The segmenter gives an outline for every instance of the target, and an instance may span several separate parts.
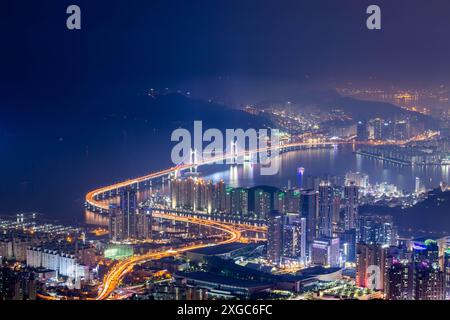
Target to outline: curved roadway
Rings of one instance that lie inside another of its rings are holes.
[[[211,244],[195,244],[175,249],[157,252],[151,252],[143,255],[131,257],[116,264],[108,273],[105,277],[96,300],[104,300],[108,298],[115,289],[116,289],[120,282],[127,273],[131,272],[134,266],[147,261],[176,255],[188,251],[210,246]],[[227,239],[216,242],[215,245],[231,243],[239,240],[241,236],[241,232],[236,228],[215,221],[211,221],[189,217],[181,217],[173,215],[153,213],[153,216],[168,219],[198,224],[205,225],[218,230],[223,231],[228,234]]]
[[[305,146],[347,144],[352,144],[356,141],[340,141],[338,142],[300,142],[281,145],[274,147],[268,147],[236,153],[232,155],[223,155],[215,157],[193,164],[184,164],[136,178],[125,181],[91,191],[86,196],[86,203],[95,208],[106,211],[109,209],[107,205],[96,198],[101,194],[124,187],[130,186],[141,182],[166,176],[181,170],[186,170],[195,167],[249,154],[259,153],[286,148],[292,148]],[[172,256],[188,251],[209,246],[212,244],[200,244],[177,248],[173,250],[148,253],[144,255],[132,257],[122,261],[114,266],[105,277],[96,300],[103,300],[108,298],[117,287],[124,276],[132,270],[134,266],[149,260]],[[226,232],[230,236],[225,240],[221,240],[215,245],[235,242],[240,240],[241,236],[240,225],[219,222],[210,220],[166,214],[153,213],[153,216],[166,219],[170,219],[204,225]]]
[[[102,202],[102,200],[97,200],[97,196],[110,191],[125,187],[134,185],[138,183],[166,176],[176,172],[204,165],[226,160],[232,158],[243,156],[247,154],[252,154],[266,152],[270,150],[277,150],[287,148],[292,148],[306,146],[325,145],[348,144],[353,144],[355,141],[340,141],[338,142],[299,142],[276,146],[277,147],[271,147],[271,146],[248,151],[239,152],[232,155],[222,155],[210,158],[194,164],[184,164],[176,166],[157,172],[152,173],[147,175],[121,182],[94,190],[90,192],[86,195],[86,203],[101,210],[108,211],[108,205]]]

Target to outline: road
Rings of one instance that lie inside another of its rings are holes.
[[[235,154],[226,154],[213,157],[194,163],[183,164],[133,179],[121,182],[94,190],[90,192],[86,195],[86,203],[91,206],[99,209],[105,212],[109,210],[108,205],[97,198],[101,194],[121,188],[134,185],[146,181],[170,175],[171,174],[192,168],[225,160],[243,156],[250,154],[256,154],[266,152],[270,150],[274,150],[321,145],[358,144],[375,145],[375,146],[384,145],[403,145],[413,141],[420,141],[432,138],[438,133],[432,132],[430,133],[416,136],[406,141],[369,141],[359,142],[351,140],[349,141],[324,141],[302,142],[296,142],[282,145],[278,145],[274,147],[270,146],[262,148],[234,153]]]
[[[194,164],[183,164],[167,169],[137,178],[118,183],[91,191],[86,196],[86,203],[101,210],[108,211],[108,205],[97,199],[98,196],[104,193],[124,187],[130,186],[145,181],[158,178],[195,167],[245,155],[249,154],[260,153],[283,148],[292,148],[305,146],[320,145],[354,144],[356,141],[332,142],[299,142],[271,147],[261,148],[253,150],[240,152],[230,155],[223,155],[210,158]],[[105,277],[102,285],[96,300],[106,300],[118,286],[125,275],[131,271],[135,265],[154,259],[158,259],[176,255],[188,251],[209,246],[212,244],[198,244],[189,246],[177,248],[169,251],[153,252],[144,255],[134,256],[120,262],[114,266],[112,268]],[[204,219],[167,214],[160,214],[156,212],[152,215],[157,218],[171,219],[208,226],[223,231],[228,234],[228,238],[215,243],[216,245],[235,242],[240,240],[241,236],[241,226],[235,224],[225,223]],[[416,141],[428,137],[415,137],[409,141]],[[408,141],[397,141],[393,144],[406,144]],[[262,231],[260,227],[255,228],[255,230]],[[372,145],[380,145],[378,141]]]
[[[96,300],[106,300],[111,294],[117,288],[121,281],[128,273],[132,271],[133,267],[147,261],[177,255],[184,252],[205,247],[211,246],[211,244],[196,244],[165,251],[153,252],[138,256],[134,256],[122,261],[121,261],[114,266],[112,268],[105,277]],[[173,215],[153,213],[156,218],[172,219],[174,220],[204,225],[225,232],[228,236],[227,238],[215,243],[215,245],[231,243],[238,241],[241,237],[241,232],[238,228],[220,222],[188,217],[181,217]]]

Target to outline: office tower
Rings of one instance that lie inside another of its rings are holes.
[[[225,184],[223,180],[220,181],[214,185],[214,191],[213,195],[214,201],[214,207],[213,211],[219,213],[224,213],[226,210],[226,188]]]
[[[318,193],[313,190],[302,190],[301,193],[300,198],[301,216],[306,218],[307,228],[307,242],[310,243],[318,236],[317,230],[318,208]]]
[[[171,204],[171,208],[174,209],[178,208],[179,204],[179,200],[181,199],[181,179],[172,179],[170,183],[170,194]]]
[[[444,294],[444,276],[442,272],[429,265],[425,263],[415,264],[414,273],[414,294],[415,300],[443,300],[445,295]]]
[[[356,269],[356,285],[360,287],[383,290],[384,279],[385,263],[385,252],[381,245],[371,244],[358,243],[357,246]]]
[[[394,135],[396,140],[399,140],[403,141],[408,139],[409,137],[409,123],[403,120],[399,121],[397,121],[394,126]]]
[[[137,192],[132,188],[124,188],[120,193],[120,205],[110,205],[109,229],[110,233],[110,240],[120,242],[129,239],[146,239],[149,233],[150,223],[149,218],[144,211],[139,211],[137,197]]]
[[[437,243],[431,240],[428,240],[423,243],[414,243],[413,248],[413,254],[412,254],[414,270],[414,300],[444,300],[444,274],[439,267],[439,249]]]
[[[269,213],[268,218],[268,230],[267,253],[267,259],[271,262],[278,265],[281,264],[281,260],[283,252],[283,218],[279,212],[274,210]]]
[[[124,240],[124,216],[122,210],[116,205],[110,205],[109,212],[110,212],[109,217],[109,232],[110,240],[117,242]]]
[[[319,202],[318,223],[318,232],[321,237],[332,237],[332,212],[334,195],[333,191],[333,187],[329,181],[322,181],[319,186],[319,197],[318,204]]]
[[[136,230],[136,214],[138,213],[137,192],[132,188],[124,188],[120,194],[120,209],[122,212],[124,220],[123,226],[124,238],[135,238],[137,233]]]
[[[286,192],[281,190],[280,190],[273,192],[273,210],[278,210],[281,214],[285,214],[286,212]]]
[[[314,265],[319,266],[340,267],[340,251],[339,238],[334,238],[323,237],[314,240],[311,245],[311,263]]]
[[[341,187],[334,186],[333,189],[332,211],[332,230],[335,231],[339,230],[339,229],[341,222],[341,209],[342,191]]]
[[[444,268],[443,266],[444,274],[444,278],[445,294],[445,298],[446,300],[450,300],[450,251],[449,249],[446,249],[445,253],[444,251]]]
[[[375,118],[373,122],[374,132],[374,139],[377,140],[383,140],[383,120],[379,118]]]
[[[290,189],[286,191],[285,200],[285,211],[288,213],[294,213],[299,214],[300,212],[300,194],[301,194],[299,189]]]
[[[24,270],[19,270],[4,266],[0,265],[0,301],[5,300],[36,300],[36,281],[34,273],[32,271]]]
[[[345,261],[348,262],[355,262],[356,260],[356,232],[355,228],[350,230],[346,230],[339,235],[341,248],[344,254]]]
[[[387,215],[383,216],[382,215],[364,214],[359,217],[358,241],[367,244],[375,244],[393,246],[397,245],[398,237],[396,228],[393,222],[392,216]]]
[[[213,188],[212,181],[206,181],[202,179],[195,179],[194,190],[195,188],[195,202],[194,200],[195,205],[194,210],[202,212],[211,213],[212,211]]]
[[[260,219],[264,219],[267,216],[271,209],[271,194],[261,189],[257,189],[256,191],[255,189],[255,203],[254,205],[256,217]]]
[[[344,229],[347,230],[355,229],[357,226],[358,213],[359,203],[359,194],[358,187],[353,183],[348,184],[344,188],[345,212],[344,210]]]
[[[357,140],[360,141],[364,141],[368,140],[369,132],[368,134],[367,123],[366,121],[358,121],[357,126]]]
[[[413,266],[411,262],[407,259],[394,259],[391,265],[386,268],[386,271],[384,288],[387,300],[413,300],[413,282],[414,284]]]
[[[283,256],[289,258],[296,259],[302,262],[306,262],[306,219],[302,218],[297,215],[290,215],[288,214],[285,218],[283,229]]]
[[[171,181],[170,188],[171,207],[175,209],[177,208],[192,211],[198,211],[208,213],[212,213],[216,205],[220,205],[222,210],[224,211],[224,186],[223,182],[219,183],[218,186],[213,186],[212,181],[205,181],[204,179],[189,177],[185,179],[175,179]],[[216,200],[215,193],[217,191],[222,191],[218,200],[217,198],[218,203],[214,202]]]
[[[136,233],[135,238],[140,240],[144,240],[150,238],[151,238],[151,213],[149,210],[145,209],[139,209],[136,214]]]
[[[226,193],[227,213],[237,216],[243,217],[248,216],[248,190],[244,188],[227,188]]]

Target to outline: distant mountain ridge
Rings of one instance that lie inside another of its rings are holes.
[[[58,111],[52,112],[50,108],[40,113],[36,110],[31,117],[26,111],[16,116],[5,115],[3,119],[6,125],[1,129],[0,157],[4,170],[0,184],[2,208],[0,214],[9,214],[21,211],[38,211],[52,216],[81,218],[85,195],[89,190],[115,182],[138,176],[169,167],[173,165],[170,157],[172,147],[177,143],[170,141],[172,131],[181,127],[191,131],[195,120],[203,120],[203,129],[214,128],[222,130],[240,128],[263,128],[271,125],[269,120],[242,111],[176,94],[165,94],[154,97],[119,92],[103,98],[95,96],[79,98],[75,102],[68,98],[60,106],[67,112]],[[80,103],[84,103],[84,108],[79,108]]]
[[[402,209],[398,207],[392,208],[388,207],[370,206],[365,206],[361,208],[361,212],[379,214],[389,214],[393,216],[396,224],[403,228],[412,228],[416,230],[430,231],[450,234],[450,191],[442,192],[439,188],[430,192],[427,199],[410,208]]]
[[[334,91],[329,90],[327,91],[307,91],[288,99],[294,107],[296,106],[300,109],[308,108],[317,108],[324,112],[330,111],[334,109],[341,109],[347,114],[351,116],[355,121],[368,120],[379,117],[384,119],[393,118],[397,116],[412,116],[417,118],[426,122],[431,121],[431,118],[425,115],[400,108],[390,103],[355,99],[350,97],[345,97],[340,95]],[[286,101],[265,100],[254,105],[260,108],[274,104],[285,104]]]

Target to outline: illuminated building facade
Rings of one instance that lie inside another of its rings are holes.
[[[300,206],[301,214],[306,219],[307,229],[307,242],[310,243],[317,237],[318,233],[317,227],[318,213],[318,193],[314,190],[301,190]]]
[[[392,216],[386,215],[384,216],[380,215],[368,214],[364,214],[359,217],[358,239],[360,243],[371,244],[377,244],[382,245],[393,246],[397,245],[398,237],[397,230],[393,222]]]
[[[414,276],[412,263],[408,259],[398,260],[397,259],[388,267],[387,267],[384,287],[387,300],[412,300],[414,296],[413,291]]]
[[[318,232],[321,237],[332,237],[332,223],[333,209],[334,191],[332,186],[329,181],[322,181],[319,186],[319,197],[318,202],[319,206],[318,219]]]
[[[311,245],[311,263],[316,266],[320,266],[339,267],[340,265],[339,253],[340,251],[339,238],[329,238],[323,237],[325,238],[319,238],[313,241]]]
[[[385,252],[381,245],[371,244],[357,243],[356,270],[356,285],[360,287],[369,288],[374,288],[382,290],[384,281],[385,259]],[[376,276],[372,278],[371,270],[376,270]]]
[[[445,292],[444,286],[445,280],[444,272],[441,271],[439,267],[439,249],[437,243],[432,240],[428,240],[423,243],[414,243],[413,250],[414,280],[414,300],[444,300]]]
[[[306,219],[302,218],[297,215],[287,215],[285,218],[285,222],[283,226],[283,256],[289,258],[298,260],[304,262],[306,261],[307,248],[306,247]]]
[[[268,217],[268,228],[267,255],[267,259],[272,263],[279,265],[281,262],[283,251],[283,218],[281,214],[277,211],[271,211]]]
[[[345,186],[344,189],[345,208],[344,217],[344,229],[347,230],[356,229],[357,225],[358,214],[359,202],[359,192],[358,187],[353,183],[349,183],[351,184]]]

